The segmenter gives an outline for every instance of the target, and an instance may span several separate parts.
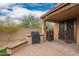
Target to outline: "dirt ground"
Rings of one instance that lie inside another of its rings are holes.
[[[11,55],[14,56],[79,56],[79,46],[76,45],[72,43],[72,44],[65,43],[64,41],[59,40],[55,41],[57,40],[53,41],[50,41],[52,42],[47,41],[43,43],[39,44],[34,44],[30,46],[29,45],[22,48],[17,51],[13,54]]]

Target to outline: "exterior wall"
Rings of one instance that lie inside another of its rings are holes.
[[[24,39],[33,31],[39,31],[39,29],[35,29],[31,28],[33,29],[29,28],[22,28],[24,29],[19,29],[19,30],[11,34],[10,39],[10,41],[16,40],[20,40]]]
[[[77,45],[79,45],[79,17],[77,17]]]
[[[43,42],[47,41],[46,40],[46,21],[42,20],[42,33],[44,36]]]
[[[7,32],[0,32],[0,49],[3,48],[5,48],[5,45],[9,44],[8,43],[7,44],[9,35]]]
[[[78,46],[79,44],[79,17],[77,17],[77,21],[74,22],[74,41]],[[54,39],[56,40],[60,38],[58,38],[59,36],[59,25],[60,24],[56,23],[54,25]],[[65,32],[66,30],[66,23],[65,25]]]
[[[6,47],[7,44],[13,42],[21,40],[25,39],[24,40],[26,39],[28,35],[31,35],[29,34],[33,31],[37,31],[42,32],[40,30],[42,29],[36,29],[38,28],[35,29],[31,28],[33,29],[29,28],[23,28],[21,29],[20,29],[17,31],[13,33],[4,32],[0,32],[0,48],[2,48]]]
[[[74,25],[74,42],[77,43],[77,20],[75,18]]]
[[[60,24],[56,23],[54,25],[54,39],[57,40],[58,40],[59,32],[59,25]]]
[[[43,35],[46,31],[46,21],[42,20],[42,33]]]

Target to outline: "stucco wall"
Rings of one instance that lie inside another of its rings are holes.
[[[6,47],[4,46],[7,45],[8,39],[9,34],[6,32],[0,32],[0,48]]]
[[[1,48],[6,45],[8,44],[6,43],[8,43],[19,40],[23,40],[24,39],[25,40],[29,34],[33,31],[39,31],[40,33],[40,29],[34,28],[36,29],[32,28],[33,29],[29,28],[22,28],[13,33],[4,32],[0,32],[0,48]]]
[[[56,23],[54,25],[54,39],[57,40],[58,40],[58,36],[59,30],[59,25],[60,24]]]
[[[23,39],[27,37],[27,35],[28,35],[33,31],[39,31],[39,29],[35,29],[31,28],[33,29],[29,28],[22,28],[24,29],[20,29],[14,33],[12,33],[10,37],[10,41],[14,40]]]
[[[77,17],[77,45],[79,45],[79,17]]]
[[[77,43],[77,22],[75,18],[74,25],[74,42]]]

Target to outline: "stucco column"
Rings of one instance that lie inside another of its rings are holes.
[[[46,21],[43,20],[42,23],[42,33],[43,35],[46,31]]]
[[[77,18],[77,45],[79,45],[79,15]]]
[[[58,40],[59,34],[59,23],[54,23],[54,40]]]
[[[46,41],[46,21],[42,20],[42,33],[44,36],[43,42],[44,41]]]

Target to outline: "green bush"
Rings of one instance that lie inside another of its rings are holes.
[[[0,25],[0,31],[5,31],[5,30],[9,32],[13,32],[17,31],[19,27],[17,26],[12,26],[14,25],[10,26],[6,26]]]
[[[34,21],[32,23],[32,28],[39,28],[39,24],[40,25],[38,22]]]
[[[14,32],[18,30],[18,27],[16,26],[9,26],[5,27],[6,30],[10,32]]]
[[[10,54],[5,53],[1,53],[3,54],[0,54],[0,56],[10,56]]]
[[[0,56],[9,56],[11,55],[7,53],[6,49],[2,49],[1,51],[0,49]]]
[[[28,28],[39,28],[40,27],[39,20],[40,19],[33,17],[35,16],[29,15],[28,17],[24,17],[24,19],[21,25],[23,26],[21,27]]]
[[[4,26],[2,25],[0,25],[0,31],[3,31],[4,30]]]
[[[24,20],[22,24],[22,27],[26,28],[30,28],[30,24],[29,20]]]

